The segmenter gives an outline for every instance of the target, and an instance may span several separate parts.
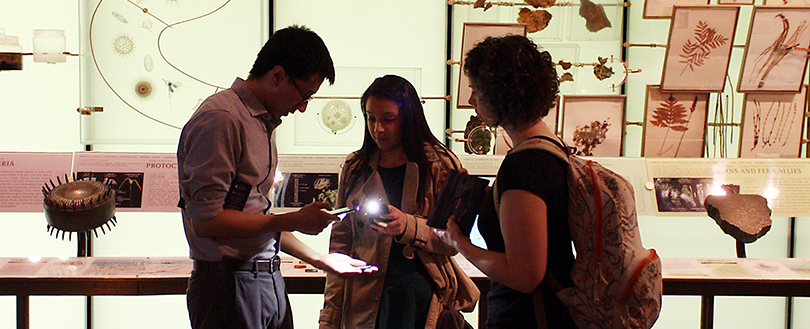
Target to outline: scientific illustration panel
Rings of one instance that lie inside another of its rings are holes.
[[[231,1],[227,0],[172,1],[154,0],[101,0],[88,2],[85,9],[85,19],[82,23],[87,32],[82,44],[85,53],[82,86],[82,105],[103,108],[103,112],[89,112],[82,117],[82,142],[87,144],[108,142],[125,143],[176,143],[181,128],[200,103],[208,96],[229,87],[236,77],[246,78],[256,56],[269,32],[266,27],[269,19],[266,1],[258,0]]]

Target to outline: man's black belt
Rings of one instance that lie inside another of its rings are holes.
[[[216,271],[225,272],[235,272],[240,271],[251,272],[255,274],[260,273],[272,273],[279,270],[281,262],[279,256],[275,256],[270,259],[240,260],[224,260],[215,262],[195,260],[193,262],[193,268],[195,271],[206,272],[212,272]]]

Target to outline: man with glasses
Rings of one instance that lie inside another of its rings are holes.
[[[231,87],[207,98],[188,121],[182,131],[177,151],[180,194],[180,204],[185,232],[194,264],[187,292],[187,304],[192,328],[292,328],[292,320],[285,286],[279,270],[278,252],[283,251],[326,271],[341,274],[362,274],[365,262],[340,254],[322,255],[301,242],[289,232],[294,231],[315,235],[339,218],[321,210],[330,208],[327,203],[315,202],[294,212],[276,215],[267,213],[271,205],[268,195],[273,183],[277,161],[277,151],[273,132],[284,116],[299,111],[303,112],[325,79],[334,82],[335,70],[327,48],[320,37],[306,27],[293,26],[274,32],[259,53],[247,79],[236,78]]]

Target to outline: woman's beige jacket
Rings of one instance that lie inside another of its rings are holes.
[[[418,207],[417,194],[419,175],[416,163],[407,162],[402,199],[402,211],[407,214],[407,226],[404,233],[397,243],[407,244],[404,251],[406,257],[419,257],[434,283],[435,290],[431,302],[425,328],[432,329],[436,327],[436,321],[444,305],[456,310],[472,311],[480,293],[475,286],[461,282],[462,288],[459,292],[459,281],[456,275],[464,275],[465,282],[471,282],[463,272],[457,273],[453,270],[455,261],[451,258],[456,252],[433,233],[426,220],[440,188],[439,177],[443,177],[451,169],[463,170],[458,159],[454,155],[437,153],[432,147],[426,146],[427,157],[432,164],[431,172],[434,179],[427,185],[423,206]],[[333,274],[327,274],[324,307],[321,311],[319,321],[320,329],[340,328],[353,329],[374,328],[386,271],[391,243],[394,237],[376,232],[370,228],[370,220],[361,212],[355,212],[333,226],[330,243],[330,252],[341,252],[378,266],[379,272],[343,277]],[[348,180],[347,173],[360,164],[356,151],[347,157],[341,173],[338,197],[338,206],[345,206],[355,200],[361,201],[370,190],[385,194],[377,169],[378,154],[374,155],[370,164],[373,170],[372,175],[362,180],[353,191],[344,191]]]

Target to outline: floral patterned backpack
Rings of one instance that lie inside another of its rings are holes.
[[[658,318],[661,309],[662,293],[661,262],[654,249],[645,249],[642,245],[637,221],[633,187],[625,178],[593,161],[580,158],[562,150],[569,150],[563,143],[544,136],[535,136],[515,146],[510,153],[528,149],[540,149],[552,153],[569,164],[568,183],[569,194],[568,223],[576,251],[576,258],[570,275],[575,285],[557,290],[556,294],[566,305],[579,328],[650,328]],[[498,194],[495,190],[495,205],[499,206]]]

